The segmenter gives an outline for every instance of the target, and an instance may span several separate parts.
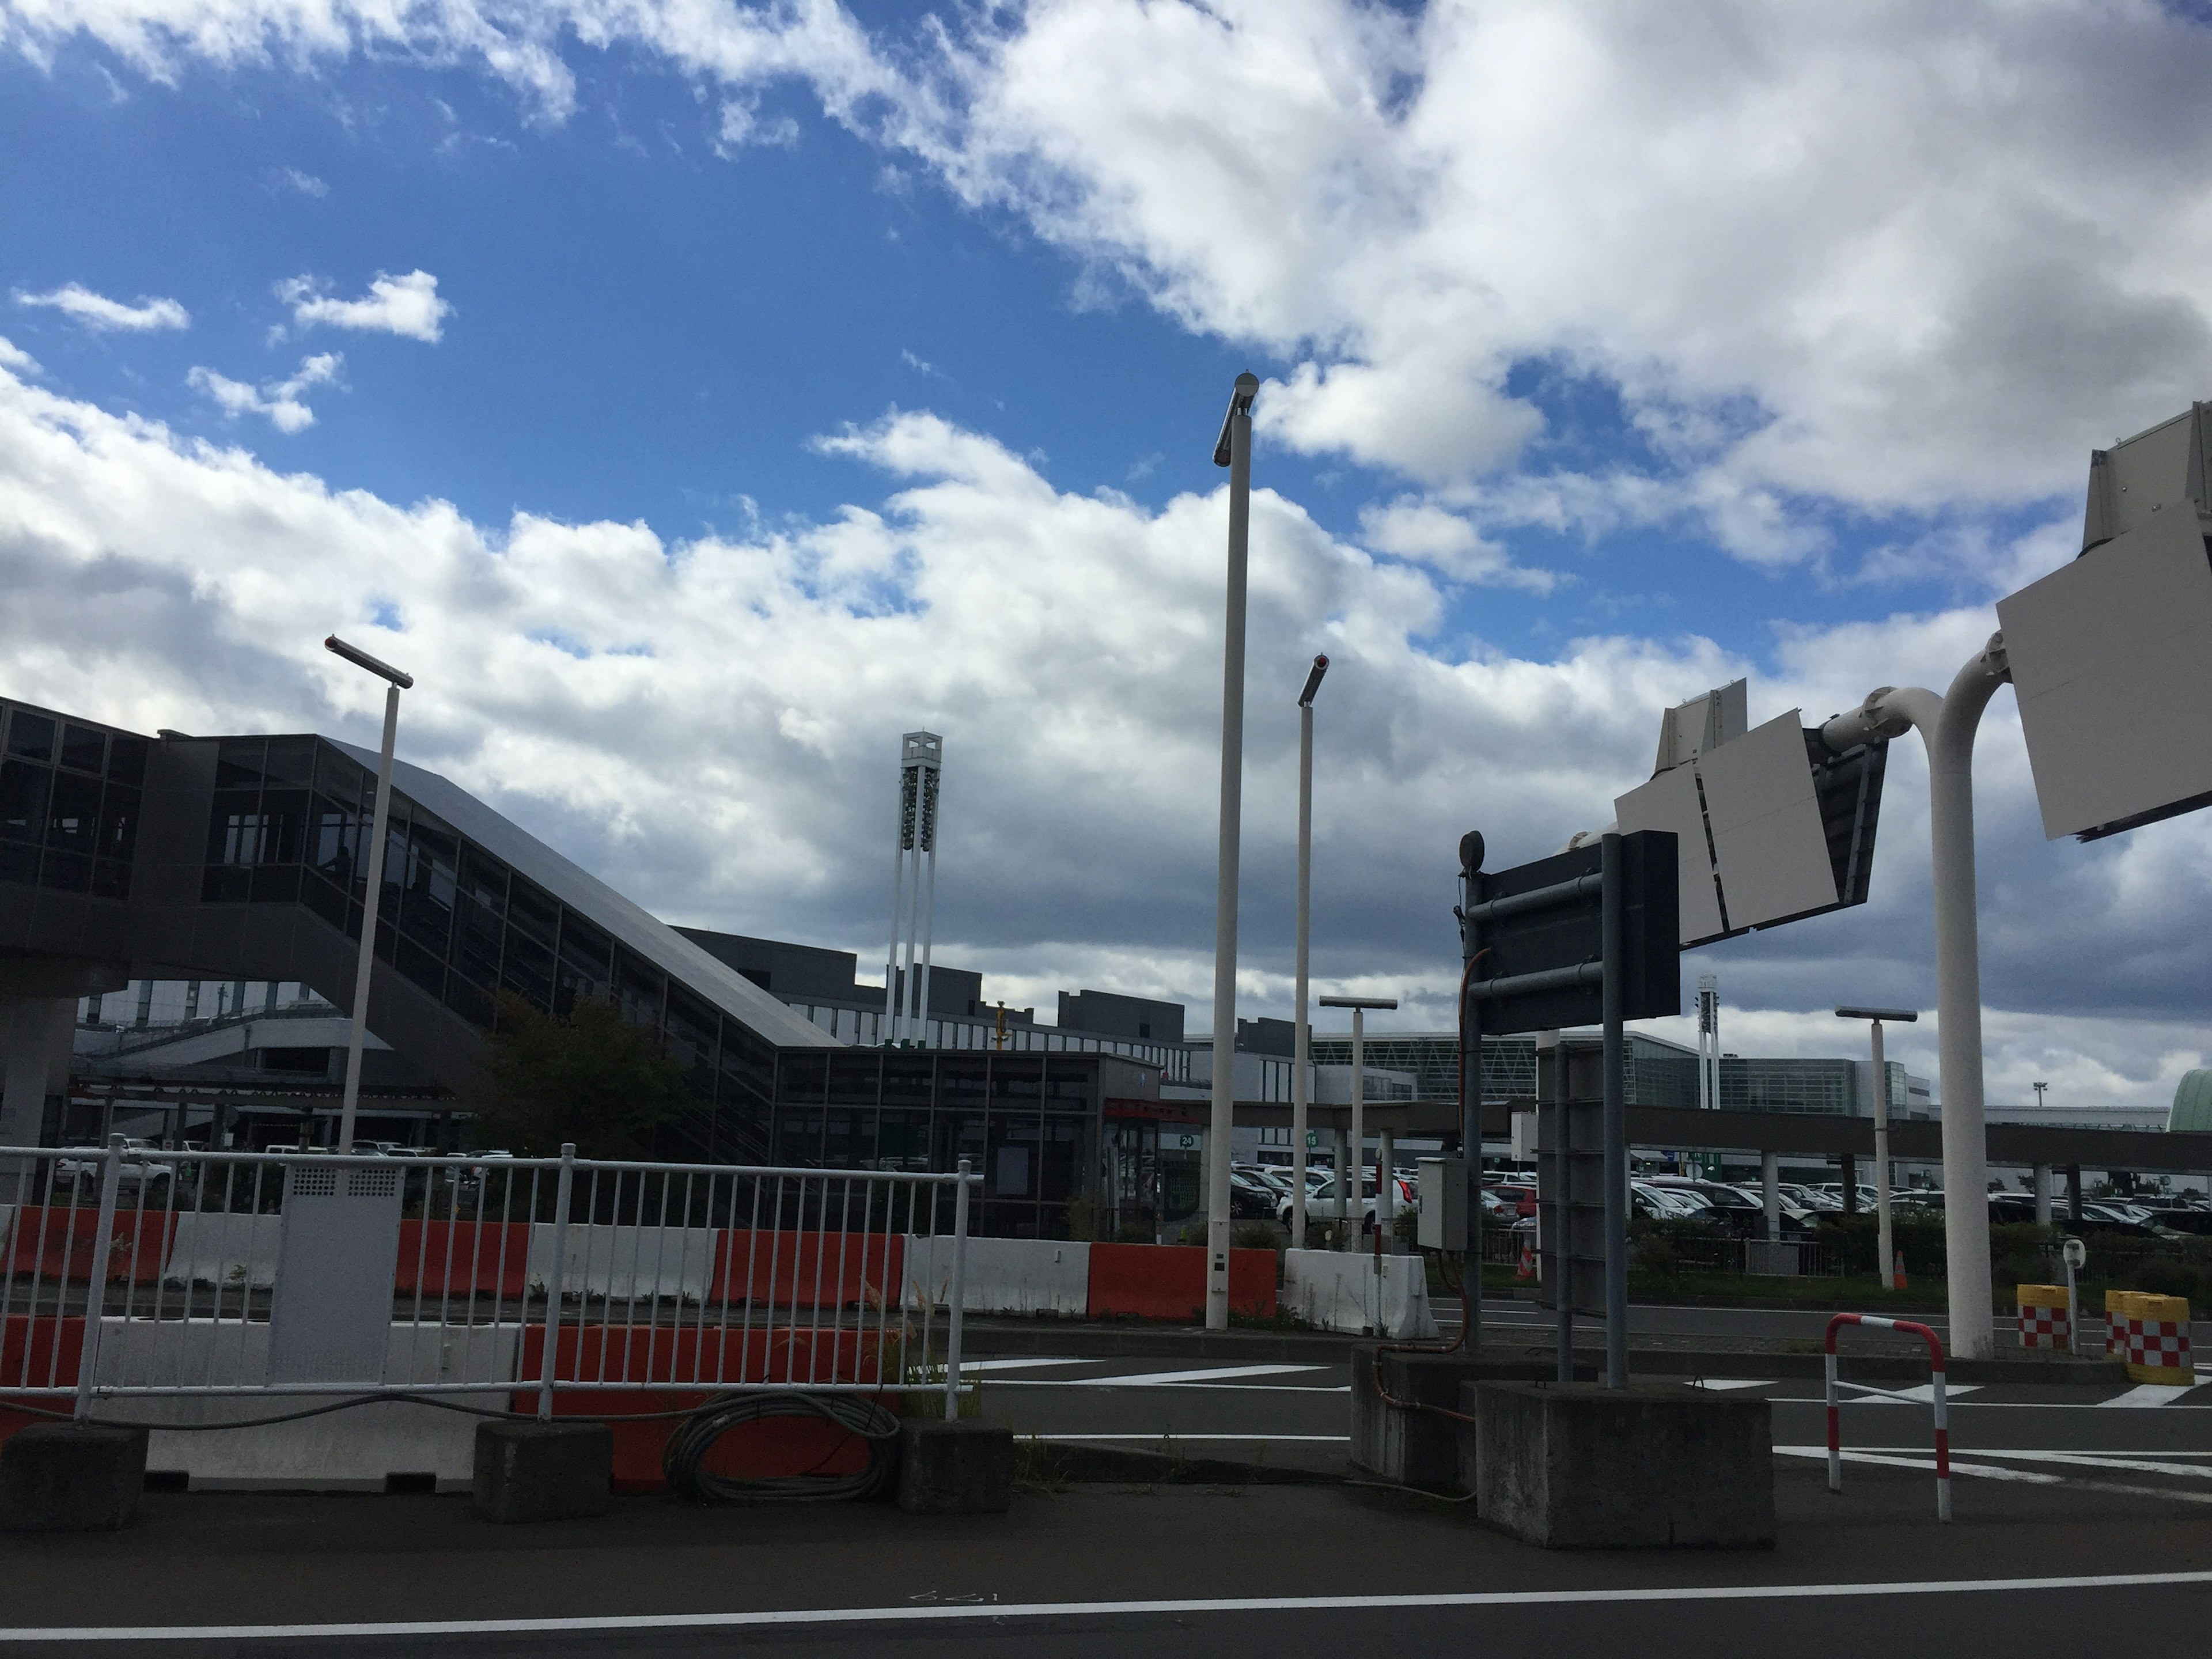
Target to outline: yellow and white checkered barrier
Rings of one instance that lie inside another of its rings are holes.
[[[2015,1288],[2019,1336],[2022,1347],[2069,1351],[2071,1345],[2071,1317],[2068,1291],[2063,1285],[2021,1285]]]
[[[2190,1310],[2186,1298],[2132,1291],[2108,1291],[2106,1295],[2108,1357],[2123,1359],[2132,1382],[2187,1385],[2195,1382],[2190,1337]]]

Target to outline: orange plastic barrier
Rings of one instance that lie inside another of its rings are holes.
[[[531,1229],[529,1222],[426,1221],[413,1219],[402,1221],[395,1287],[400,1294],[465,1295],[471,1291],[518,1299],[525,1293]]]
[[[713,1397],[713,1382],[743,1381],[851,1382],[874,1367],[874,1338],[848,1330],[838,1336],[786,1328],[722,1331],[711,1325],[706,1331],[646,1331],[605,1326],[562,1328],[556,1351],[555,1416],[625,1417],[690,1410]],[[705,1461],[708,1472],[736,1478],[759,1479],[800,1474],[854,1474],[866,1464],[866,1442],[824,1420],[779,1419],[741,1426],[723,1436]],[[675,1419],[614,1425],[614,1486],[619,1492],[641,1492],[663,1490],[662,1460]],[[690,1382],[696,1375],[708,1386],[635,1393],[561,1389],[558,1378]],[[521,1376],[533,1377],[543,1369],[544,1327],[532,1326],[524,1334]],[[518,1413],[535,1413],[535,1389],[515,1393],[512,1405]]]
[[[1206,1249],[1198,1246],[1164,1246],[1093,1243],[1089,1250],[1088,1312],[1091,1317],[1122,1316],[1202,1323],[1206,1297]],[[1276,1310],[1276,1255],[1268,1249],[1232,1249],[1230,1254],[1230,1298],[1232,1313],[1261,1317],[1272,1316]]]
[[[49,1281],[89,1282],[94,1273],[93,1255],[99,1213],[95,1208],[25,1206],[17,1210],[9,1249],[0,1261],[12,1261],[15,1277],[39,1276]],[[154,1283],[158,1280],[174,1230],[174,1212],[119,1208],[114,1216],[108,1262],[102,1278],[107,1282]]]
[[[903,1235],[725,1230],[717,1235],[714,1300],[742,1300],[782,1308],[851,1306],[878,1307],[888,1299],[895,1305],[903,1268]]]
[[[81,1316],[56,1317],[10,1314],[0,1335],[0,1440],[40,1418],[9,1408],[8,1386],[74,1387],[79,1374],[86,1321]],[[70,1410],[71,1402],[67,1398],[23,1396],[24,1403],[37,1405],[43,1412]]]

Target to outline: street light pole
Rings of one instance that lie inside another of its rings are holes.
[[[1230,470],[1229,512],[1217,894],[1217,923],[1208,1172],[1206,1328],[1226,1329],[1229,1312],[1231,1162],[1233,1129],[1238,879],[1241,821],[1241,781],[1251,446],[1251,410],[1260,383],[1249,371],[1237,376],[1212,459]]]
[[[2011,678],[2000,633],[1960,669],[1943,697],[1923,688],[1880,688],[1858,709],[1826,721],[1821,732],[1828,748],[1839,753],[1872,738],[1897,737],[1908,728],[1918,730],[1927,750],[1929,767],[1931,856],[1936,968],[1949,1327],[1954,1355],[1982,1359],[1993,1354],[1991,1264],[1990,1258],[1981,1006],[1971,764],[1980,719],[1995,690]]]
[[[1313,738],[1313,701],[1328,666],[1328,656],[1316,654],[1299,697],[1300,738],[1293,1091],[1291,1225],[1291,1249],[1306,1249],[1308,1152],[1307,1142],[1310,1098],[1309,962],[1310,904],[1311,815]]]
[[[1882,1282],[1895,1288],[1892,1202],[1892,1178],[1888,1149],[1887,1091],[1883,1026],[1885,1021],[1915,1023],[1919,1016],[1915,1010],[1854,1007],[1838,1007],[1834,1011],[1838,1018],[1868,1020],[1869,1025],[1874,1087],[1873,1108],[1875,1170],[1877,1182],[1877,1274]]]
[[[412,678],[331,635],[325,640],[325,649],[388,682],[377,787],[366,866],[366,886],[337,1147],[340,1155],[350,1153],[353,1146],[388,825],[390,793],[401,690],[413,687]]]
[[[1398,1000],[1347,997],[1322,997],[1320,1006],[1350,1009],[1353,1015],[1348,1153],[1336,1179],[1340,1212],[1348,1218],[1347,1224],[1339,1230],[1338,1249],[1352,1252],[1358,1248],[1359,1223],[1364,1212],[1364,1201],[1358,1195],[1364,1164],[1364,1012],[1369,1009],[1395,1010]],[[1378,1225],[1383,1176],[1378,1171],[1376,1199]]]

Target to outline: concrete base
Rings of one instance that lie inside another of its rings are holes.
[[[1010,1508],[1013,1465],[1013,1436],[1010,1427],[972,1420],[904,1419],[896,1498],[900,1508],[910,1513],[937,1514],[1004,1513]]]
[[[482,1422],[476,1432],[472,1499],[477,1513],[497,1523],[521,1523],[602,1515],[611,1507],[613,1432],[607,1425],[517,1419]]]
[[[0,1445],[0,1530],[13,1532],[116,1530],[125,1527],[135,1515],[144,1482],[149,1435],[142,1429],[40,1422],[22,1428]]]
[[[1709,1394],[1685,1385],[1645,1382],[1617,1391],[1579,1383],[1568,1385],[1484,1382],[1462,1390],[1462,1410],[1477,1419],[1465,1435],[1473,1466],[1468,1469],[1481,1520],[1528,1542],[1552,1548],[1679,1547],[1771,1548],[1776,1540],[1771,1410],[1767,1401]]]
[[[1392,1482],[1443,1491],[1461,1489],[1460,1440],[1463,1425],[1450,1417],[1391,1407],[1383,1396],[1462,1413],[1462,1389],[1480,1380],[1539,1381],[1557,1376],[1551,1363],[1473,1359],[1460,1352],[1381,1352],[1381,1387],[1376,1378],[1377,1343],[1353,1344],[1351,1367],[1352,1413],[1350,1457],[1355,1466]]]

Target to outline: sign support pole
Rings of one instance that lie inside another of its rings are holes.
[[[1623,1026],[1625,953],[1620,836],[1610,831],[1601,838],[1602,1103],[1604,1139],[1604,1249],[1607,1387],[1624,1389],[1627,1382],[1626,1245],[1627,1150],[1626,1146]]]

